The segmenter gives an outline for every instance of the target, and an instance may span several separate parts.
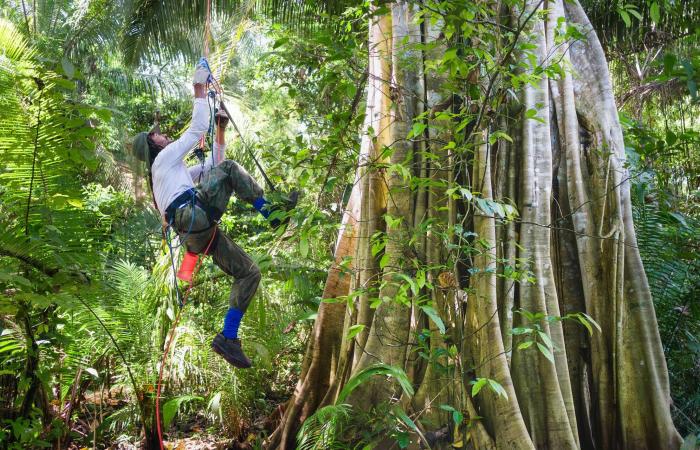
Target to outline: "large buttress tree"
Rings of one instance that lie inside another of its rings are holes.
[[[335,264],[329,271],[327,283],[296,390],[270,443],[270,448],[295,448],[298,426],[322,406],[335,403],[340,395],[357,410],[369,411],[387,403],[398,403],[423,430],[419,439],[434,442],[429,431],[447,427],[449,437],[464,438],[464,424],[455,425],[450,407],[464,414],[473,448],[547,448],[654,449],[679,448],[681,440],[671,420],[668,378],[649,289],[639,255],[631,214],[630,175],[625,166],[624,144],[604,53],[578,1],[520,2],[397,2],[375,9],[369,28],[369,74],[364,132],[354,187],[336,245]],[[379,364],[404,370],[414,389],[400,388],[394,377],[370,377],[345,398],[347,382]]]

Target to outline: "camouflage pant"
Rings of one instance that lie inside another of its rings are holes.
[[[177,210],[175,214],[174,227],[190,252],[203,253],[211,241],[213,246],[208,251],[216,265],[229,275],[235,278],[229,298],[229,306],[245,312],[258,286],[261,276],[259,268],[246,252],[218,229],[214,227],[208,228],[210,224],[206,212],[198,206],[188,205]],[[222,212],[226,210],[231,195],[235,193],[238,198],[250,203],[263,195],[263,190],[251,176],[237,162],[225,160],[217,166],[204,173],[200,183],[196,188],[198,197],[210,207]],[[218,236],[211,240],[215,229]]]

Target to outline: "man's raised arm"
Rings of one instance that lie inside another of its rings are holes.
[[[191,122],[189,127],[179,138],[168,145],[162,150],[154,162],[154,166],[169,165],[182,160],[208,130],[210,116],[210,112],[206,97],[206,82],[211,73],[205,68],[198,64],[193,77],[194,91],[194,102]]]

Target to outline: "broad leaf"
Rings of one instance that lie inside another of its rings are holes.
[[[405,372],[400,368],[381,363],[369,367],[361,371],[348,380],[338,397],[336,404],[343,403],[352,392],[355,389],[373,376],[378,375],[382,375],[394,378],[399,383],[405,394],[410,397],[414,395],[414,390]]]

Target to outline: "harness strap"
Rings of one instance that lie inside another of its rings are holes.
[[[165,218],[168,223],[173,223],[175,216],[177,210],[190,204],[198,207],[204,211],[210,224],[210,226],[202,230],[195,231],[191,230],[190,233],[196,233],[208,230],[212,226],[218,222],[223,214],[223,212],[217,208],[209,205],[201,199],[194,188],[190,188],[175,198],[165,210]]]
[[[205,251],[200,253],[208,256],[210,248],[217,248],[219,237],[217,226],[223,212],[217,208],[209,205],[199,198],[197,191],[193,188],[188,189],[190,190],[185,191],[173,200],[166,210],[165,217],[170,227],[174,224],[175,216],[177,210],[188,205],[192,205],[193,209],[191,214],[195,215],[194,207],[200,208],[206,215],[208,222],[208,226],[199,230],[188,229],[187,236],[208,232],[213,228],[215,228],[211,239]]]

